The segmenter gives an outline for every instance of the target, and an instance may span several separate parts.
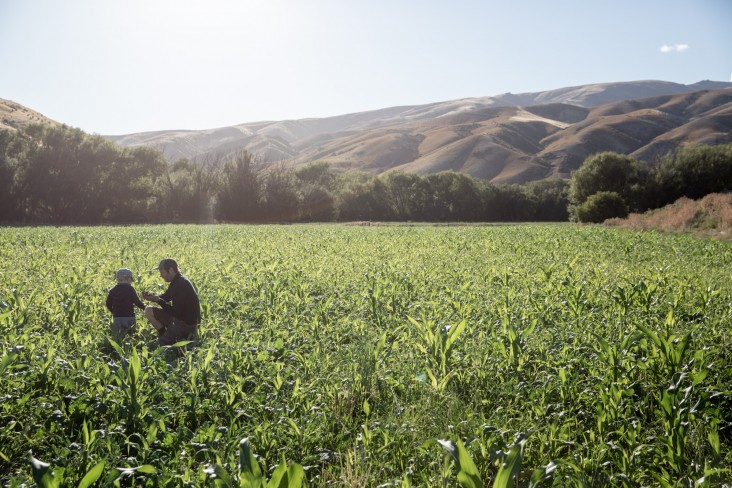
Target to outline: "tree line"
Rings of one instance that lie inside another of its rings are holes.
[[[567,220],[567,181],[542,181],[525,185],[499,186],[455,172],[445,172],[423,176],[403,173],[390,173],[379,177],[363,172],[339,173],[323,161],[292,169],[275,164],[261,164],[246,150],[228,158],[212,156],[202,161],[179,160],[167,162],[159,150],[145,147],[128,148],[119,146],[99,136],[66,126],[32,125],[18,131],[0,130],[0,222],[27,224],[81,224],[171,222],[294,222],[367,220],[476,221]]]
[[[667,154],[654,168],[618,153],[603,153],[589,157],[569,182],[562,180],[543,180],[521,185],[498,185],[451,171],[422,176],[394,171],[378,176],[363,172],[337,172],[327,163],[317,161],[295,169],[276,164],[262,164],[244,150],[231,157],[212,156],[199,162],[181,159],[169,163],[159,150],[145,147],[126,148],[69,126],[32,125],[16,131],[0,130],[0,222],[15,224],[111,224],[173,222],[246,222],[411,221],[441,222],[458,221],[594,221],[656,206],[715,187],[729,190],[732,146],[695,146]]]
[[[603,152],[588,157],[580,168],[572,174],[569,191],[569,214],[571,219],[580,222],[599,222],[616,217],[624,218],[631,212],[639,213],[675,202],[679,198],[699,199],[711,193],[723,193],[732,191],[732,144],[718,145],[690,144],[666,153],[651,165],[628,156],[612,152]]]

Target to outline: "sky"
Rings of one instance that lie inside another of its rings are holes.
[[[94,134],[116,135],[155,130],[207,129],[258,121],[324,117],[391,107],[511,93],[533,92],[592,83],[653,79],[688,84],[703,80],[732,81],[732,0],[482,0],[0,0],[0,98],[12,100],[55,120]]]

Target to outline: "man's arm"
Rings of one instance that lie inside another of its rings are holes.
[[[157,302],[159,306],[169,314],[174,317],[175,317],[174,310],[173,306],[169,303],[160,298],[158,302]]]
[[[171,283],[163,294],[157,295],[153,293],[147,292],[143,292],[142,297],[143,299],[154,302],[162,306],[162,302],[170,302],[173,298],[171,290],[173,284]]]
[[[178,318],[191,325],[197,325],[200,321],[200,304],[197,293],[194,286],[187,278],[182,278],[176,292],[176,296],[174,300],[174,305],[176,305]]]
[[[172,287],[173,289],[173,283],[171,283],[163,294],[162,294],[158,297],[165,302],[170,302],[173,298],[173,294],[171,290]]]
[[[148,293],[143,293],[143,298],[154,303],[158,305],[172,316],[176,316],[173,313],[173,307],[167,302],[163,299],[162,295],[160,296],[154,294]]]

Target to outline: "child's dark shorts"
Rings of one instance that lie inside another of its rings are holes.
[[[135,329],[136,321],[135,317],[113,317],[113,321],[111,325],[111,328],[114,335],[119,338],[127,334],[132,334]]]

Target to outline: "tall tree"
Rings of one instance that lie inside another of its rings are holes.
[[[722,192],[732,190],[732,144],[712,146],[699,144],[695,144],[682,147],[661,157],[655,169],[655,177],[662,200],[659,205],[670,203],[683,196],[694,199],[700,198],[710,193]]]
[[[300,221],[332,221],[335,214],[335,202],[334,189],[336,176],[327,162],[317,161],[295,170],[294,174],[300,207]]]
[[[263,203],[262,210],[262,218],[267,221],[283,222],[290,222],[298,220],[298,196],[295,184],[295,179],[293,174],[280,165],[270,168],[264,177]]]
[[[439,221],[475,221],[480,219],[482,207],[480,193],[474,179],[466,175],[450,171],[444,171],[439,173],[428,175],[424,177],[428,194],[426,208],[426,216],[428,220]]]
[[[222,169],[219,190],[217,196],[215,215],[217,219],[227,221],[250,222],[258,220],[259,216],[259,207],[261,188],[259,172],[255,166],[252,155],[246,151],[241,151],[233,159],[226,162]]]
[[[428,193],[426,184],[420,176],[413,174],[395,171],[389,173],[382,177],[386,190],[387,201],[393,218],[401,221],[422,219]]]
[[[569,217],[568,208],[568,199],[569,185],[567,181],[556,179],[542,180],[528,183],[524,188],[527,199],[533,203],[533,213],[532,220],[539,221],[567,221]]]
[[[65,126],[55,127],[39,125],[31,125],[25,129],[31,140],[25,165],[20,174],[22,188],[28,198],[28,213],[35,221],[62,223],[99,223],[103,207],[98,199],[103,192],[99,184],[102,167],[95,157],[94,147],[97,141],[89,142],[86,135],[80,130]]]
[[[180,159],[166,166],[165,174],[157,181],[157,190],[158,202],[156,206],[156,220],[170,220],[176,222],[184,222],[201,223],[213,221],[212,196],[216,189],[217,176],[213,166],[206,162],[201,163],[192,162],[187,159]]]
[[[25,155],[25,140],[18,132],[7,130],[0,130],[0,222],[20,221],[23,217],[21,213],[20,200],[16,183],[16,173],[20,164]]]
[[[570,213],[574,216],[574,208],[583,203],[592,195],[601,191],[617,193],[632,211],[646,210],[645,191],[649,174],[647,168],[630,156],[612,152],[601,152],[587,158],[579,169],[572,174],[569,191]]]
[[[149,148],[125,149],[99,136],[88,135],[78,129],[65,126],[55,127],[40,125],[31,125],[17,133],[14,140],[23,142],[21,152],[15,151],[14,195],[16,203],[16,220],[24,220],[32,222],[76,223],[91,224],[103,222],[120,222],[139,221],[145,218],[147,204],[152,193],[151,178],[162,171],[165,163],[160,152]],[[137,218],[129,219],[128,208],[138,208]],[[4,154],[10,155],[13,145],[6,147]]]
[[[339,191],[336,195],[336,208],[338,220],[343,221],[378,220],[387,220],[391,218],[386,201],[386,190],[382,181],[367,172],[340,174],[338,180]]]
[[[521,221],[529,221],[534,219],[535,211],[535,200],[527,194],[524,187],[518,184],[504,185],[494,185],[488,182],[481,189],[481,197],[483,208],[482,220],[491,221],[516,222]]]

